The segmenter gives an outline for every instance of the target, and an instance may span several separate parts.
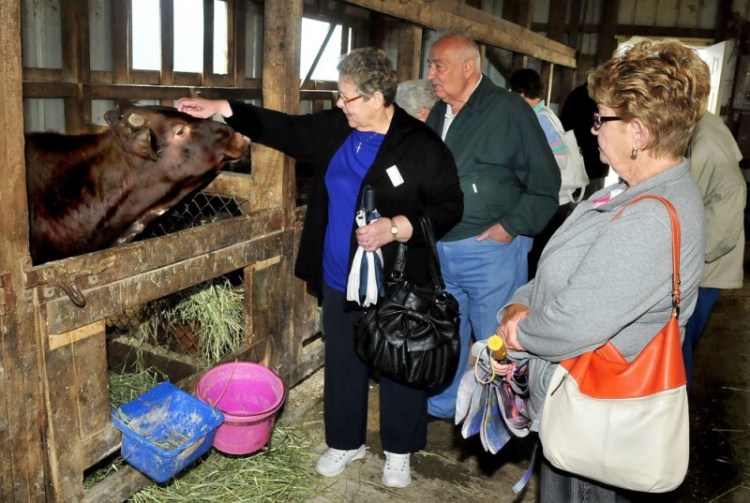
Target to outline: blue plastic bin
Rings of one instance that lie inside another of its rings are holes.
[[[113,424],[122,431],[121,455],[130,464],[156,482],[163,483],[169,480],[210,448],[217,430],[224,420],[222,413],[168,382],[163,382],[144,394],[114,410],[112,414]]]

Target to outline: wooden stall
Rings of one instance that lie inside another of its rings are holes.
[[[338,2],[291,0],[225,0],[228,16],[228,71],[220,75],[212,72],[213,1],[204,1],[204,72],[189,75],[174,71],[172,56],[173,11],[179,3],[172,0],[160,0],[162,40],[161,72],[137,71],[130,66],[131,2],[109,0],[58,0],[62,48],[62,68],[26,68],[22,62],[22,1],[0,1],[0,92],[4,102],[0,110],[0,158],[5,182],[0,187],[0,378],[2,392],[0,402],[0,501],[123,501],[150,481],[132,468],[121,469],[86,491],[83,487],[84,472],[119,449],[120,435],[110,422],[106,320],[121,311],[134,308],[209,279],[237,271],[242,272],[245,310],[245,339],[241,348],[225,358],[264,362],[280,374],[289,388],[322,366],[322,349],[316,300],[305,293],[304,284],[293,276],[293,265],[305,207],[298,205],[294,161],[273,150],[252,145],[252,174],[223,173],[204,192],[237,200],[242,215],[109,249],[34,266],[30,258],[23,141],[25,99],[62,99],[67,133],[93,131],[94,100],[149,100],[172,106],[177,98],[197,92],[243,100],[261,100],[266,107],[298,114],[301,100],[311,102],[311,110],[329,106],[335,82],[302,81],[299,76],[300,28],[303,14],[348,25],[352,46],[381,45],[394,54],[401,78],[418,78],[422,60],[423,30],[463,28],[486,46],[535,57],[551,65],[575,67],[574,50],[496,16],[451,0],[358,0]],[[102,42],[90,37],[91,12],[106,16],[113,56],[111,70],[91,69],[91,46]],[[180,385],[189,389],[200,374],[200,368],[181,376]],[[260,60],[261,71],[256,75],[247,67],[253,50]],[[70,295],[85,297],[85,307],[74,305]],[[250,19],[260,20],[261,29],[249,24]]]

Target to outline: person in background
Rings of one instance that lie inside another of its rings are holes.
[[[566,131],[573,129],[584,160],[586,171],[590,181],[584,192],[583,199],[588,199],[590,195],[604,187],[605,180],[609,172],[609,166],[600,160],[599,149],[596,136],[591,133],[591,118],[597,111],[596,102],[589,96],[588,85],[584,83],[571,91],[564,103],[560,112],[559,117]]]
[[[517,70],[511,74],[509,81],[510,89],[520,95],[533,109],[545,134],[548,143],[561,170],[566,166],[568,155],[568,149],[562,138],[563,131],[559,131],[555,125],[546,114],[554,114],[542,98],[544,87],[541,77],[537,71],[529,68]],[[572,210],[571,199],[567,193],[559,192],[559,207],[543,231],[535,236],[531,250],[528,257],[529,269],[529,278],[533,278],[536,272],[536,268],[543,249],[549,239],[565,220]]]
[[[355,348],[355,325],[364,312],[346,299],[346,281],[358,245],[371,253],[381,248],[386,276],[393,270],[398,242],[406,242],[409,248],[406,271],[407,279],[419,285],[431,285],[424,240],[414,227],[421,214],[430,217],[436,235],[442,236],[461,219],[463,200],[453,156],[437,134],[394,104],[397,82],[391,62],[381,50],[366,48],[354,50],[340,60],[337,108],[306,115],[291,115],[236,101],[182,98],[177,109],[198,117],[209,117],[218,113],[238,131],[255,141],[313,165],[313,182],[294,272],[322,302],[325,345],[324,424],[328,449],[318,460],[314,469],[325,478],[341,474],[348,463],[366,456],[367,404],[369,373],[368,365],[359,358]],[[426,392],[380,377],[380,434],[386,458],[381,482],[388,487],[405,487],[411,483],[410,454],[424,447],[426,440]],[[366,185],[374,189],[376,207],[382,217],[363,227],[356,228],[355,217]]]
[[[404,81],[398,84],[395,102],[409,114],[423,122],[426,121],[428,115],[437,100],[429,80],[421,79],[423,80],[412,80]]]
[[[687,377],[691,382],[693,351],[700,338],[722,289],[742,288],[744,273],[743,267],[745,242],[744,225],[744,210],[746,202],[746,183],[739,167],[742,154],[733,136],[720,117],[707,111],[699,122],[691,137],[686,154],[690,163],[690,171],[698,186],[704,202],[706,221],[706,249],[704,277],[700,285],[696,307],[687,324],[685,338],[683,342],[683,352]]]
[[[530,107],[517,95],[495,85],[480,70],[480,57],[477,45],[471,38],[459,33],[448,33],[440,36],[430,48],[428,77],[439,100],[428,115],[427,124],[441,135],[455,157],[464,198],[464,213],[461,221],[438,242],[438,252],[447,289],[459,302],[461,317],[461,355],[457,372],[452,382],[428,400],[428,413],[437,418],[454,418],[458,384],[467,367],[472,336],[478,340],[487,338],[497,327],[496,313],[515,290],[528,280],[527,256],[534,236],[543,230],[558,207],[558,195],[561,183],[560,172],[539,123]]]
[[[703,202],[684,155],[693,131],[705,109],[710,88],[709,69],[693,49],[676,42],[643,41],[634,45],[627,53],[601,64],[588,75],[588,88],[599,107],[591,128],[598,140],[601,159],[619,175],[620,181],[593,194],[589,199],[579,203],[558,232],[550,239],[534,279],[519,289],[497,316],[502,321],[497,333],[504,338],[512,359],[529,358],[529,407],[533,430],[537,430],[551,376],[559,362],[586,353],[610,341],[628,361],[632,361],[668,321],[672,313],[672,231],[669,214],[660,201],[642,200],[628,207],[615,221],[612,217],[630,201],[643,194],[658,194],[673,203],[681,223],[680,270],[682,300],[679,324],[684,327],[694,308],[703,274],[705,231]],[[641,495],[627,492],[560,470],[544,458],[540,478],[540,502],[585,501],[606,502],[641,501]],[[508,375],[514,364],[493,363],[498,374]]]

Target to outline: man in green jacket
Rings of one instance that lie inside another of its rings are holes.
[[[442,270],[448,291],[459,300],[461,316],[461,357],[456,375],[450,385],[428,400],[428,411],[433,417],[454,418],[458,384],[467,366],[471,338],[483,339],[493,334],[498,324],[496,314],[517,288],[526,283],[528,278],[527,256],[532,244],[532,237],[543,229],[557,209],[561,181],[559,169],[538,121],[530,107],[517,95],[495,85],[480,70],[479,48],[471,38],[454,32],[439,37],[430,50],[428,78],[438,99],[427,120],[427,124],[442,136],[455,158],[464,199],[464,217],[438,244]]]

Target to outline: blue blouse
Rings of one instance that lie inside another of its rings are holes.
[[[337,151],[330,161],[325,177],[325,184],[329,196],[328,221],[324,243],[323,264],[323,277],[326,284],[337,291],[345,292],[348,275],[348,261],[350,253],[350,239],[355,227],[354,220],[357,208],[357,199],[362,181],[373,163],[385,136],[386,135],[369,131],[363,132],[354,129]]]

